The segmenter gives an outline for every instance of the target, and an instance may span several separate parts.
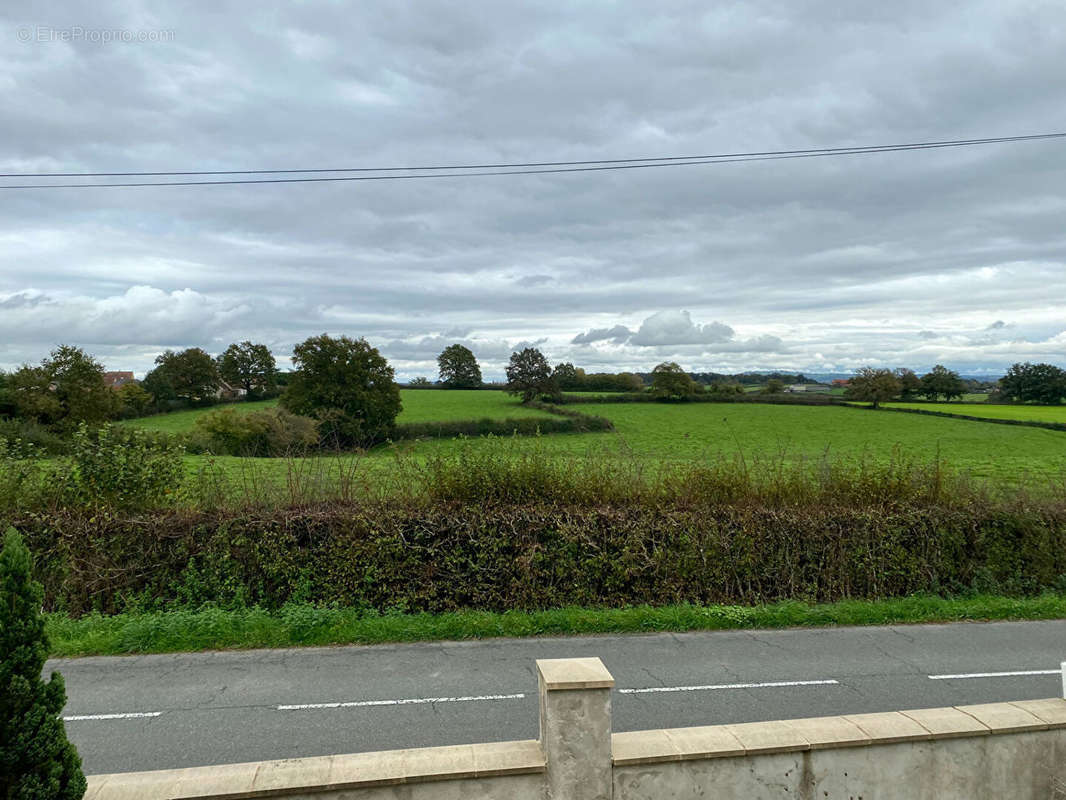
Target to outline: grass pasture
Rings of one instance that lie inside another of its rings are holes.
[[[1066,405],[1055,406],[1037,405],[1006,405],[978,403],[954,402],[952,403],[886,403],[885,407],[912,409],[924,411],[957,414],[990,419],[998,419],[1041,422],[1066,424]]]
[[[192,429],[197,418],[220,408],[231,408],[240,413],[245,413],[277,406],[278,400],[275,398],[268,400],[236,403],[197,408],[123,420],[116,424],[140,428],[151,431],[175,434],[188,432]]]
[[[503,392],[479,390],[401,390],[403,408],[397,419],[398,423],[434,422],[485,418],[496,419],[535,417],[551,417],[546,412],[523,406],[517,399]],[[277,406],[277,398],[271,400],[232,403],[125,420],[118,424],[166,433],[183,433],[192,430],[197,418],[221,408],[232,409],[240,414]]]
[[[791,406],[760,404],[634,404],[591,404],[580,406],[583,412],[606,417],[615,424],[615,433],[581,434],[517,441],[512,446],[542,448],[557,455],[599,457],[621,455],[653,463],[684,461],[692,462],[742,458],[747,461],[781,462],[839,460],[886,462],[897,458],[928,462],[939,459],[944,465],[980,477],[1016,482],[1028,474],[1043,479],[1066,474],[1066,436],[1062,432],[918,415],[882,413],[860,408]],[[417,453],[441,452],[461,446],[452,440],[419,443]]]
[[[616,431],[531,437],[440,439],[383,444],[364,456],[346,454],[287,459],[186,456],[188,471],[194,475],[206,467],[238,485],[327,485],[356,476],[363,482],[387,482],[396,472],[395,458],[420,463],[435,457],[494,452],[514,459],[533,452],[555,459],[592,463],[623,462],[654,472],[660,465],[736,463],[738,469],[775,470],[789,465],[919,463],[938,462],[944,469],[1007,485],[1063,483],[1066,473],[1066,434],[1060,431],[912,414],[884,413],[863,408],[790,406],[762,404],[710,404],[607,403],[581,405],[582,412],[606,417],[614,423]],[[517,417],[514,400],[501,393],[416,390],[405,394],[406,412],[424,420],[458,418],[468,397],[479,403],[478,413]],[[408,404],[409,394],[419,395]]]

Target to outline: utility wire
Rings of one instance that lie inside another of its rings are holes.
[[[975,139],[961,139],[882,145],[773,151],[695,156],[682,156],[574,161],[403,167],[318,168],[313,169],[98,173],[0,173],[0,178],[33,177],[152,177],[179,176],[252,175],[375,172],[413,172],[417,174],[336,175],[316,177],[173,181],[18,184],[0,184],[0,189],[145,187],[151,186],[235,185],[269,183],[303,183],[450,178],[568,173],[775,160],[896,152],[1054,139],[1066,137],[1066,132]]]

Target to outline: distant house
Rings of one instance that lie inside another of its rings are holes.
[[[219,400],[232,400],[244,397],[247,393],[243,387],[235,387],[223,380],[219,380],[219,383],[214,394],[215,398]]]
[[[784,388],[784,392],[789,393],[825,393],[829,391],[831,387],[824,384],[811,383],[807,384],[795,384],[789,385]]]
[[[135,383],[134,373],[131,371],[112,371],[104,373],[103,377],[105,384],[110,388],[116,391],[127,384]]]

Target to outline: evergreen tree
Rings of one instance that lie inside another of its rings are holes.
[[[80,800],[85,793],[86,783],[76,749],[67,739],[60,713],[67,700],[62,676],[54,672],[47,683],[40,679],[48,651],[41,608],[42,587],[31,578],[31,555],[18,533],[10,527],[5,534],[0,559],[0,688],[0,780],[0,797],[4,800]]]

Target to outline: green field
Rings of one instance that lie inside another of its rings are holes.
[[[886,403],[887,407],[914,409],[926,411],[959,414],[990,419],[1000,419],[1060,423],[1066,424],[1066,406],[1012,405],[1001,405],[978,403]]]
[[[388,470],[392,455],[400,453],[419,459],[471,449],[506,447],[513,454],[535,450],[559,457],[636,460],[650,466],[673,462],[708,462],[741,457],[748,465],[789,463],[918,461],[926,464],[937,460],[946,468],[1010,484],[1066,478],[1066,434],[1058,431],[918,415],[877,412],[861,408],[756,404],[602,404],[574,406],[583,412],[611,418],[617,428],[611,433],[559,434],[502,441],[441,439],[381,445],[364,458],[344,455],[304,459],[248,459],[212,457],[213,467],[232,474],[251,469],[261,476],[283,477],[297,467],[322,473],[357,462],[370,471]],[[452,419],[489,413],[496,407],[502,417],[514,415],[513,400],[502,393],[417,391],[406,413],[421,415],[417,419]],[[190,469],[203,465],[205,456],[188,456]]]
[[[522,417],[551,417],[546,412],[525,407],[517,399],[503,392],[479,390],[401,390],[403,409],[397,420],[401,423],[429,422],[486,418],[499,419]],[[276,406],[277,399],[238,403],[194,409],[126,420],[119,424],[168,433],[179,433],[191,430],[197,418],[220,408],[227,408],[243,413]]]
[[[1024,474],[1060,475],[1066,472],[1066,435],[1057,431],[999,425],[918,415],[889,414],[853,408],[742,404],[588,404],[580,407],[583,412],[607,417],[616,424],[614,434],[586,434],[542,437],[535,445],[560,453],[580,455],[617,451],[651,461],[705,460],[742,455],[745,459],[777,461],[837,459],[886,461],[895,457],[929,461],[939,458],[943,463],[978,476],[1014,479]],[[452,441],[434,441],[420,444],[422,452],[456,446]]]

